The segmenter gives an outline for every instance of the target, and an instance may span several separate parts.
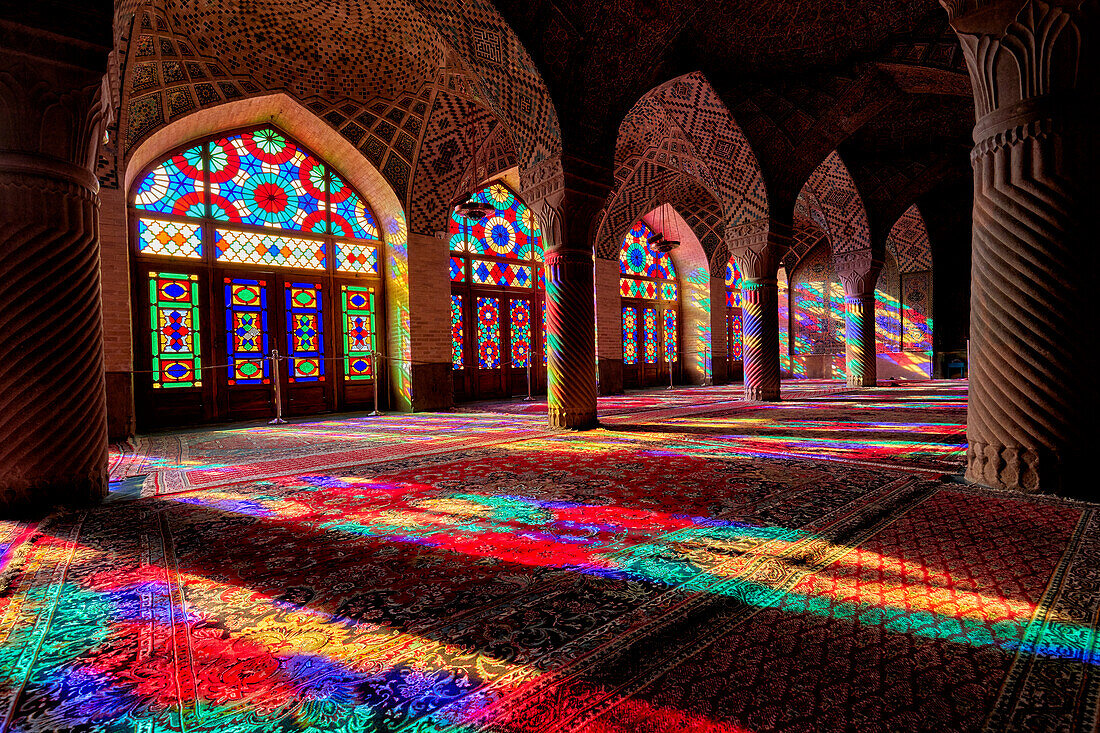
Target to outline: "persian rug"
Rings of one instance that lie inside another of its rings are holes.
[[[267,479],[295,472],[329,470],[340,467],[390,461],[408,457],[539,437],[549,433],[541,416],[470,412],[335,418],[278,426],[259,426],[182,431],[140,437],[112,449],[110,480],[115,481],[144,476],[142,496],[152,496],[227,485],[242,481]],[[743,411],[753,404],[762,409],[773,405],[728,399],[729,386],[664,393],[653,399],[644,395],[620,398],[634,404],[634,408],[611,411],[602,420],[621,432],[633,414],[643,416],[645,424]],[[807,394],[828,393],[834,401],[826,404],[842,410],[852,403],[838,396],[836,390],[847,388],[834,382],[808,383],[801,385]],[[681,428],[669,427],[669,442],[675,442],[674,432],[692,438],[694,432],[686,422]],[[828,442],[818,435],[817,442],[806,443],[799,455],[810,455]],[[809,403],[804,400],[779,403],[796,412]],[[865,445],[856,443],[840,453],[851,455]],[[695,445],[693,449],[710,450],[707,446]],[[774,438],[757,438],[757,443]]]
[[[28,542],[0,604],[0,725],[11,730],[332,731],[523,731],[1093,730],[1100,701],[1100,518],[1094,505],[979,491],[909,472],[796,457],[719,458],[590,440],[587,434],[525,440],[316,473],[298,473],[60,515],[48,520]]]

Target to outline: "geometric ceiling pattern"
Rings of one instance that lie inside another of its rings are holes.
[[[893,226],[887,239],[886,248],[895,258],[898,264],[899,273],[907,273],[932,270],[932,254],[928,232],[925,221],[917,206],[913,204],[904,213]]]
[[[414,3],[400,0],[372,3],[350,0],[264,2],[153,0],[139,4],[125,0],[116,9],[116,50],[109,75],[118,80],[118,92],[113,95],[114,117],[97,173],[103,186],[116,187],[128,154],[152,133],[194,111],[253,96],[281,92],[299,101],[356,147],[380,171],[409,211],[415,172],[431,171],[421,187],[435,191],[457,183],[469,162],[470,148],[479,148],[489,130],[470,132],[467,120],[483,127],[486,116],[506,122],[510,134],[504,147],[512,159],[537,160],[561,152],[556,113],[540,77],[520,43],[490,3],[481,0]],[[452,191],[443,190],[431,202],[418,198],[417,214],[445,205]],[[418,158],[427,136],[436,144],[431,160],[420,166]],[[445,123],[429,125],[432,114],[458,115]],[[410,222],[441,219],[439,210],[430,215],[410,215]],[[467,115],[469,106],[481,108]]]
[[[814,210],[810,210],[810,219],[818,210],[822,220],[814,221],[822,228],[829,239],[834,255],[872,249],[872,240],[867,212],[862,198],[848,169],[838,154],[834,149],[810,176],[804,185],[799,197],[814,202]]]

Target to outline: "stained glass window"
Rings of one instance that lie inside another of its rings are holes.
[[[494,211],[479,221],[471,223],[453,213],[450,228],[450,249],[455,252],[467,252],[477,255],[498,257],[511,260],[542,261],[543,255],[541,231],[532,212],[501,183],[494,183],[474,195],[476,199],[493,207]]]
[[[470,263],[473,284],[530,288],[534,285],[532,267],[509,263],[486,261],[474,259]]]
[[[645,308],[643,318],[643,330],[645,362],[648,364],[653,364],[657,362],[657,312],[655,308]]]
[[[344,341],[344,379],[351,381],[367,381],[374,379],[375,324],[374,320],[376,311],[375,296],[375,288],[366,286],[356,286],[344,285],[341,289],[341,306]]]
[[[624,363],[633,365],[637,363],[638,353],[637,341],[638,331],[637,310],[632,307],[623,307],[623,341]]]
[[[136,210],[216,221],[220,224],[210,233],[216,243],[214,258],[224,262],[318,270],[326,268],[330,246],[335,271],[376,275],[380,273],[377,246],[380,230],[369,208],[355,190],[318,160],[274,128],[262,127],[254,131],[227,136],[189,148],[165,160],[138,181],[132,196]],[[138,226],[138,250],[141,254],[202,258],[203,223],[182,224],[141,217]],[[291,233],[242,232],[234,229],[237,224]]]
[[[464,260],[460,257],[450,257],[450,279],[454,282],[465,282],[465,265]]]
[[[451,311],[452,361],[453,369],[460,369],[464,367],[464,339],[463,316],[463,296],[452,294],[451,299]]]
[[[201,363],[199,330],[199,297],[198,276],[193,274],[149,273],[149,305],[150,311],[153,388],[190,387],[201,387]]]
[[[376,247],[356,242],[336,241],[335,246],[336,271],[379,275],[379,267]]]
[[[263,128],[252,132],[234,135],[216,141],[211,145],[210,162],[211,214],[213,218],[231,223],[326,234],[325,191],[329,179],[324,166],[274,129]]]
[[[727,312],[727,328],[729,336],[729,357],[731,361],[741,361],[743,358],[743,325],[741,308],[731,309]]]
[[[267,305],[267,282],[260,280],[233,278],[224,278],[228,366],[228,384],[270,384],[270,363],[267,357],[269,350],[269,335]]]
[[[648,244],[648,239],[655,233],[640,219],[631,229],[624,238],[620,253],[620,273],[625,276],[644,277],[665,280],[670,280],[676,278],[676,271],[669,254],[653,251]]]
[[[678,350],[677,345],[677,312],[671,308],[664,311],[664,350],[665,356],[668,361],[673,362],[677,359]]]
[[[647,364],[655,364],[670,357],[674,362],[678,357],[677,330],[677,311],[675,307],[679,295],[676,270],[669,254],[655,250],[648,243],[654,233],[644,221],[638,220],[624,238],[620,250],[620,297],[642,301],[633,307],[623,306],[623,321],[624,364],[637,364],[639,357]]]
[[[725,269],[726,301],[726,313],[728,348],[728,360],[732,362],[743,361],[742,327],[743,329],[741,302],[742,276],[735,260],[731,258],[728,262]]]
[[[330,190],[332,206],[332,225],[334,234],[353,239],[378,240],[378,227],[373,215],[353,189],[337,176],[333,175],[330,178]]]
[[[288,381],[292,383],[324,381],[322,288],[321,284],[296,283],[285,283],[287,331]]]
[[[519,368],[527,368],[531,347],[531,311],[529,301],[521,299],[513,299],[510,304],[511,352],[511,366]]]
[[[477,330],[479,366],[483,369],[495,369],[500,367],[500,314],[499,299],[487,297],[477,297],[478,326]]]
[[[301,269],[324,269],[326,265],[324,241],[253,232],[215,229],[215,246],[216,256],[219,261],[227,262],[290,267]]]
[[[138,245],[140,253],[199,259],[202,254],[202,239],[200,225],[195,224],[138,218]]]
[[[784,371],[790,371],[791,367],[790,348],[790,290],[787,275],[784,268],[780,268],[777,278],[778,284],[778,308],[780,355],[780,368]]]
[[[452,287],[452,362],[455,370],[475,366],[482,369],[514,368],[526,369],[535,346],[536,318],[542,313],[544,364],[546,359],[545,314],[542,236],[535,215],[502,183],[495,181],[473,195],[474,199],[489,205],[486,215],[478,221],[469,221],[453,213],[449,229],[451,253],[449,271]],[[527,297],[503,299],[493,296],[499,288],[520,289],[528,292]],[[467,335],[476,340],[477,359],[465,357],[462,340]],[[470,303],[475,321],[467,332],[462,321],[462,303]],[[507,319],[507,328],[501,325],[501,319]]]
[[[200,145],[188,149],[169,158],[153,169],[137,183],[134,193],[134,207],[141,210],[199,218],[206,215],[204,196],[204,162],[203,157],[205,146]]]

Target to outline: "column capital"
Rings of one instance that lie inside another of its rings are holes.
[[[783,256],[790,250],[793,236],[793,228],[790,223],[771,217],[767,217],[728,227],[725,233],[726,248],[736,262],[744,277],[756,279],[766,278],[775,279]]]
[[[846,297],[873,297],[878,278],[884,264],[883,260],[870,249],[834,254],[833,261],[834,267],[843,284]]]
[[[976,119],[974,138],[976,143],[1011,131],[1036,119],[1048,117],[1063,117],[1064,107],[1080,104],[1073,98],[1081,93],[1096,96],[1096,60],[1086,38],[1095,22],[1079,0],[941,0],[963,49],[974,91]]]

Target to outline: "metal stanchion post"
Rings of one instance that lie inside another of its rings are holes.
[[[703,386],[710,386],[713,382],[709,346],[704,346],[704,375]]]
[[[674,390],[673,381],[672,352],[670,351],[666,351],[666,358],[668,365],[669,381],[669,385],[666,390]]]
[[[530,352],[527,357],[526,364],[527,390],[527,395],[524,401],[532,401],[531,367],[531,360],[532,362]]]
[[[372,350],[371,354],[373,375],[374,376],[373,393],[374,409],[368,416],[378,416],[382,415],[378,408],[379,376],[380,371],[379,369],[378,356],[377,352]]]
[[[274,425],[285,424],[288,422],[282,417],[282,400],[281,381],[279,363],[280,356],[278,350],[272,350],[270,357],[272,368],[272,377],[274,384],[274,394],[276,414],[274,419],[270,420],[268,424]]]

